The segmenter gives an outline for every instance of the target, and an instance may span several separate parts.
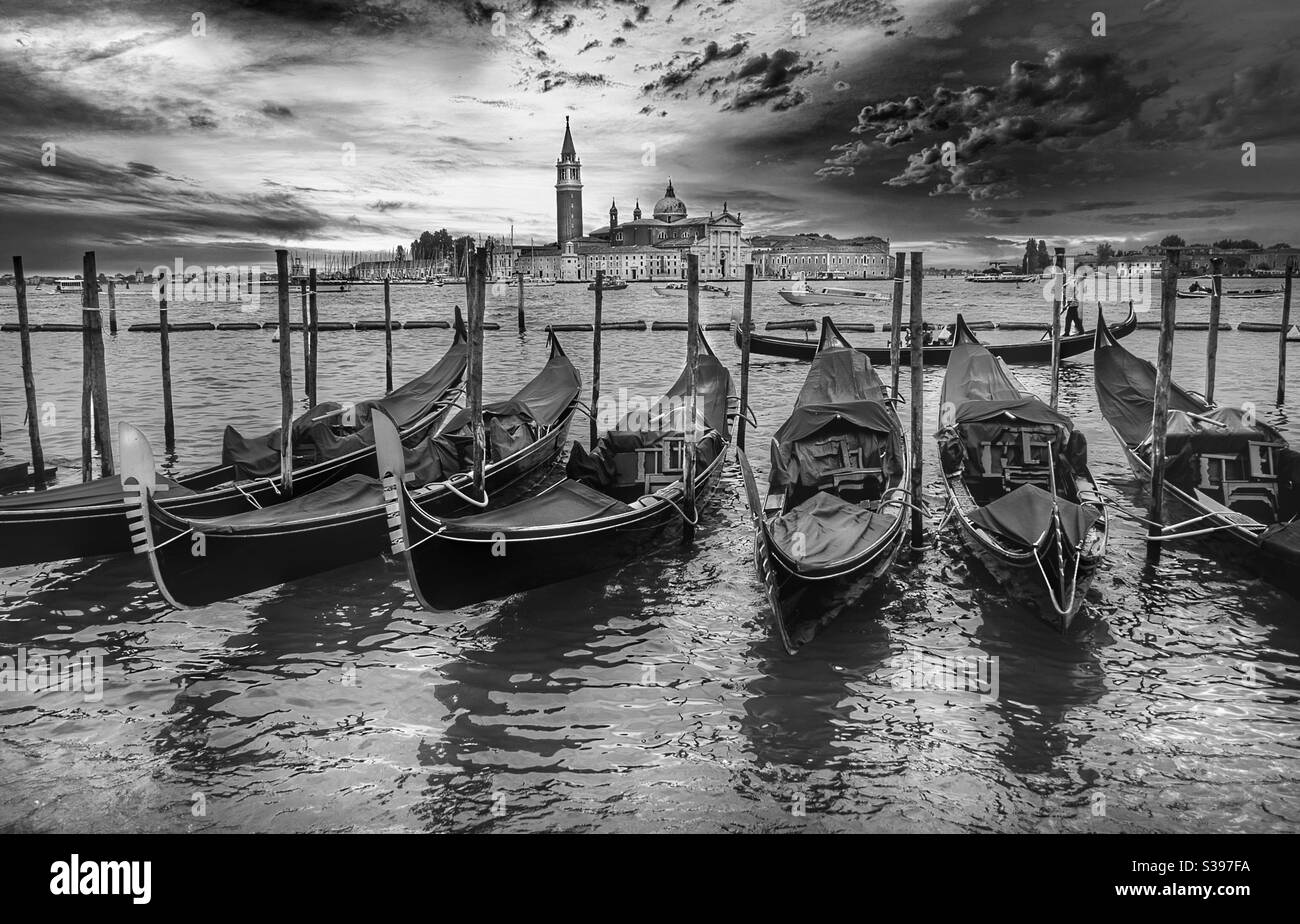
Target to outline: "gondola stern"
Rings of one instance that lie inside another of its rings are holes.
[[[979,344],[980,342],[965,321],[963,314],[959,312],[956,318],[955,330],[952,344],[954,347],[963,343],[968,343]]]

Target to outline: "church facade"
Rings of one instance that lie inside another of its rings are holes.
[[[588,233],[583,230],[581,166],[566,117],[565,135],[556,168],[557,243],[540,247],[497,245],[493,255],[493,273],[499,278],[521,273],[531,278],[572,282],[593,281],[597,270],[628,280],[685,280],[688,253],[698,256],[701,279],[730,279],[742,277],[744,264],[751,259],[751,246],[742,236],[743,225],[739,212],[732,213],[724,202],[720,211],[691,217],[685,203],[678,198],[670,177],[664,195],[652,207],[650,217],[644,217],[637,199],[630,220],[621,221],[616,201],[611,201],[608,224]]]

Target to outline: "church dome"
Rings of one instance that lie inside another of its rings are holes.
[[[685,218],[687,213],[686,205],[675,196],[671,179],[669,179],[664,197],[657,201],[652,212],[654,218],[666,222],[671,222]]]

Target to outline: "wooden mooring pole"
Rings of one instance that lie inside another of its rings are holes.
[[[113,475],[115,470],[110,422],[101,316],[99,303],[95,252],[85,252],[83,259],[83,370],[89,374],[83,384],[83,476],[88,480],[90,472],[89,438],[92,428],[95,447],[100,452],[101,474],[105,477]]]
[[[293,395],[290,320],[291,313],[290,300],[290,288],[287,250],[280,249],[276,251],[277,269],[278,322],[281,405],[281,472],[282,492],[292,495],[292,430],[294,399]]]
[[[1211,294],[1209,328],[1207,339],[1205,396],[1208,403],[1213,404],[1215,384],[1222,291],[1222,258],[1213,258],[1211,262],[1212,268],[1212,290]]]
[[[317,403],[317,369],[319,324],[317,294],[317,269],[313,266],[309,272],[309,300],[308,304],[309,314],[309,337],[308,358],[305,373],[307,380],[307,388],[310,407]]]
[[[34,374],[30,338],[30,329],[24,271],[21,256],[14,256],[13,260],[17,308],[20,332],[22,368],[27,414],[27,420],[32,459],[32,467],[35,487],[38,492],[45,489],[45,468],[40,436],[40,423],[34,379]]]
[[[524,282],[524,274],[520,272],[516,274],[518,289],[518,311],[517,309],[518,332],[522,334],[526,332],[525,309]]]
[[[385,335],[385,355],[386,393],[392,391],[393,383],[392,336],[392,317],[391,308],[390,277],[386,275],[384,279],[383,291],[384,301]]]
[[[109,323],[109,331],[111,335],[116,335],[118,331],[117,319],[115,301],[115,281],[111,279],[108,282]]]
[[[169,317],[166,282],[166,272],[162,274],[159,308],[161,365],[164,412],[164,433],[165,451],[170,454],[174,452],[175,438],[169,336]]]
[[[1052,341],[1051,364],[1050,406],[1054,409],[1058,407],[1059,393],[1059,375],[1061,340],[1061,312],[1065,302],[1065,290],[1064,247],[1055,247],[1055,261],[1053,310],[1051,332]]]
[[[1290,326],[1292,292],[1293,264],[1288,260],[1284,283],[1281,328],[1279,335],[1279,349],[1277,402],[1279,406],[1285,403],[1287,351],[1287,336]]]
[[[1152,524],[1149,528],[1149,536],[1158,536],[1161,532],[1160,524],[1164,513],[1164,492],[1166,445],[1170,389],[1172,378],[1173,345],[1176,317],[1178,267],[1181,251],[1177,248],[1168,248],[1162,269],[1161,326],[1157,360],[1157,378],[1153,410],[1151,459],[1152,475],[1151,488],[1153,504],[1152,509]],[[1148,551],[1155,556],[1159,556],[1160,542],[1148,542]]]
[[[749,407],[749,382],[751,351],[752,299],[754,268],[752,263],[745,264],[741,338],[742,343],[741,354],[741,378],[740,401],[736,442],[738,449],[743,452],[745,448],[745,440]]]
[[[895,255],[893,282],[893,298],[891,320],[890,355],[892,378],[892,397],[899,397],[901,354],[902,309],[904,296],[904,279],[906,268],[906,255],[901,252]]]
[[[683,428],[686,444],[683,479],[684,495],[684,507],[683,542],[693,543],[695,532],[694,522],[697,518],[695,482],[696,456],[696,370],[699,347],[699,268],[698,255],[692,253],[688,255],[686,389]]]
[[[604,270],[597,270],[595,274],[595,298],[593,336],[593,349],[592,392],[589,421],[590,421],[590,438],[589,445],[594,449],[598,436],[598,427],[597,423],[599,403],[601,360],[601,350]],[[522,320],[522,276],[520,276],[520,316]]]
[[[923,256],[922,252],[911,252],[910,354],[912,447],[911,456],[911,545],[913,549],[921,549],[924,541],[924,531],[920,507],[923,485],[922,452],[924,404],[924,343],[922,309]]]
[[[484,473],[485,469],[485,429],[483,417],[483,325],[485,309],[487,258],[486,248],[478,247],[470,250],[466,289],[469,330],[467,383],[468,391],[468,407],[473,435],[471,468],[474,492],[481,499],[485,499]]]
[[[310,366],[310,336],[309,313],[307,280],[303,279],[300,283],[301,303],[301,318],[303,345],[304,369],[304,394],[309,397],[309,375],[308,371]]]

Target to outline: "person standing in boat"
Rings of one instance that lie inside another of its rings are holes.
[[[1078,296],[1078,284],[1068,281],[1063,288],[1064,300],[1063,310],[1065,315],[1063,327],[1062,336],[1070,336],[1072,328],[1077,328],[1077,334],[1084,334],[1085,332],[1080,312]]]

